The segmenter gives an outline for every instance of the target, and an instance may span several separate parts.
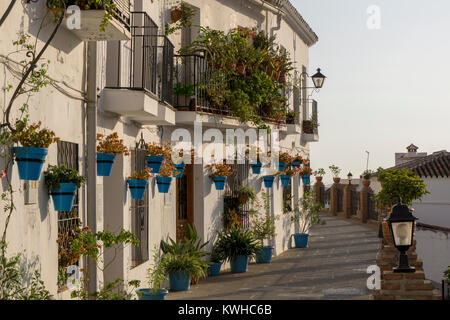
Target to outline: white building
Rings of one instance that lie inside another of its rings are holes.
[[[94,12],[81,11],[82,30],[70,30],[64,22],[42,58],[50,60],[48,76],[55,80],[53,84],[32,95],[28,102],[32,122],[42,121],[42,125],[55,131],[61,142],[50,146],[44,169],[50,164],[66,164],[78,169],[87,179],[87,184],[79,190],[75,215],[55,212],[42,178],[36,183],[20,181],[16,164],[9,173],[13,184],[16,209],[11,219],[7,235],[9,253],[25,251],[27,261],[40,270],[47,288],[59,298],[68,298],[70,292],[58,289],[58,234],[74,227],[78,216],[85,225],[95,230],[117,231],[123,228],[136,234],[142,243],[139,248],[126,247],[118,256],[112,266],[103,274],[99,271],[89,274],[98,284],[119,277],[127,281],[135,279],[146,282],[146,272],[151,263],[151,250],[161,239],[182,238],[186,231],[186,223],[194,224],[204,241],[212,239],[221,227],[224,202],[235,196],[234,190],[238,185],[247,184],[254,187],[258,193],[264,191],[261,175],[253,175],[248,165],[236,165],[237,175],[229,180],[226,192],[216,191],[202,164],[188,165],[183,178],[172,182],[169,194],[158,194],[155,179],[151,178],[144,202],[130,199],[125,181],[133,170],[145,167],[146,153],[141,150],[142,142],[159,142],[170,140],[173,130],[184,127],[194,136],[194,122],[202,124],[203,132],[209,128],[218,128],[224,135],[226,129],[243,127],[236,119],[199,108],[184,110],[173,97],[170,70],[178,67],[172,57],[181,46],[190,42],[199,33],[196,27],[185,29],[168,37],[164,37],[164,25],[170,18],[170,9],[181,1],[117,0],[117,15],[108,25],[106,33],[96,32],[102,15]],[[267,1],[249,0],[186,0],[195,10],[194,25],[198,24],[226,32],[235,27],[257,27],[268,34],[277,36],[277,40],[291,55],[298,78],[302,72],[309,72],[309,48],[319,40],[316,35],[288,0]],[[19,3],[14,6],[5,24],[0,27],[0,55],[4,70],[0,82],[2,88],[18,83],[7,67],[19,69],[17,64],[25,54],[8,55],[17,47],[12,44],[20,33],[30,34],[34,42],[36,35],[38,49],[44,45],[55,26],[51,17],[47,17],[42,30],[38,31],[44,12],[45,1],[34,3]],[[300,94],[289,94],[290,109],[300,111],[300,119],[293,124],[280,125],[280,146],[282,151],[302,154],[304,158],[309,158],[309,143],[318,141],[318,134],[302,134],[301,121],[317,115],[317,103],[306,100],[308,89],[303,89]],[[288,191],[276,180],[271,193],[270,214],[282,216],[277,223],[277,235],[273,242],[276,256],[289,248],[291,235],[296,230],[287,217],[283,217],[283,193],[292,193],[295,202],[302,194],[301,182],[295,176]],[[97,133],[109,134],[116,131],[132,151],[132,156],[116,158],[111,177],[97,177],[95,172],[95,137]],[[26,101],[21,98],[15,104],[12,119],[18,114],[17,106]],[[8,3],[1,2],[0,12],[5,12]],[[12,95],[4,89],[4,102]],[[0,218],[0,227],[4,227],[5,221],[3,214]],[[308,85],[307,79],[303,77],[302,88]]]

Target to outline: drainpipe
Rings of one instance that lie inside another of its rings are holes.
[[[87,140],[87,148],[85,156],[85,161],[87,176],[86,186],[87,188],[87,224],[94,233],[97,232],[96,213],[96,186],[97,182],[96,157],[97,114],[97,67],[97,44],[94,40],[87,43],[88,48],[87,51],[87,108],[86,112],[87,132],[86,136]],[[87,263],[88,289],[90,294],[97,291],[97,270],[96,263],[92,259],[88,258]]]

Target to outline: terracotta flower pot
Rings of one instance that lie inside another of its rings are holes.
[[[342,178],[336,177],[333,178],[334,183],[339,183],[341,179]]]
[[[368,187],[370,186],[371,181],[369,180],[363,180],[362,182],[363,186]]]
[[[180,20],[182,16],[182,11],[180,9],[176,8],[174,9],[172,9],[171,14],[171,21],[174,23]]]
[[[316,176],[318,177],[315,177],[317,182],[321,182],[323,179],[324,178],[320,176]]]

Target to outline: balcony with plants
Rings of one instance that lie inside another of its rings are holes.
[[[302,139],[307,142],[319,142],[318,126],[319,128],[318,115],[318,106],[317,101],[313,100],[309,100],[306,104],[306,112],[304,120],[302,122]]]
[[[130,24],[131,20],[130,5],[130,0],[47,0],[46,3],[48,9],[58,17],[60,12],[69,9],[63,22],[62,26],[72,33],[82,41],[98,41],[129,40],[131,36],[131,32]],[[80,8],[79,17],[78,13],[69,7],[75,5]],[[80,20],[80,25],[75,27],[75,16]]]
[[[221,116],[221,125],[228,126],[247,124],[249,126],[264,128],[271,124],[278,126],[285,125],[288,106],[288,101],[285,96],[289,86],[290,73],[293,69],[293,64],[287,52],[277,44],[275,37],[269,37],[261,30],[245,28],[236,28],[227,33],[217,30],[202,27],[200,36],[195,39],[190,45],[181,49],[175,57],[174,76],[174,105],[177,110],[177,123],[191,124],[195,121],[209,122],[217,126],[217,116]]]
[[[132,12],[132,19],[130,53],[122,57],[118,50],[108,50],[107,85],[103,92],[105,110],[127,117],[143,125],[175,125],[175,110],[173,106],[173,66],[174,46],[166,36],[158,34],[158,25],[144,12]],[[116,49],[120,49],[120,43]]]

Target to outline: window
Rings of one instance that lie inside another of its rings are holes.
[[[241,185],[247,185],[247,180],[249,173],[249,163],[247,158],[244,164],[232,164],[233,174],[227,178],[225,187],[224,196],[224,213],[231,211],[229,210],[234,210],[241,215],[242,219],[242,224],[245,229],[249,228],[249,217],[248,219],[249,203],[241,205],[238,198],[239,196],[238,192]]]

